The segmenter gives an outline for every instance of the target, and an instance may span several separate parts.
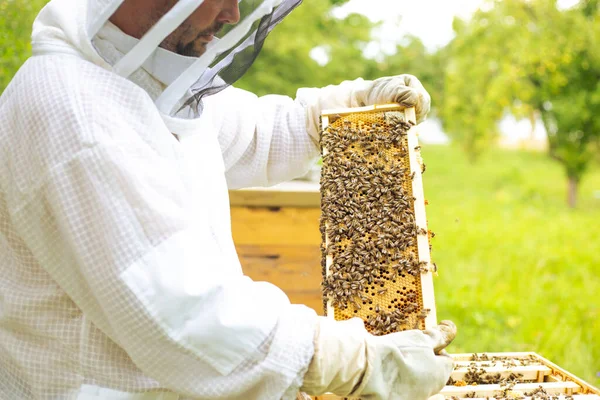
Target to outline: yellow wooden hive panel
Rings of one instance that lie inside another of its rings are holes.
[[[423,166],[420,156],[413,108],[402,112],[398,105],[327,111],[323,113],[321,143],[323,158],[321,177],[321,222],[324,307],[328,316],[341,320],[358,317],[363,319],[368,330],[376,335],[409,329],[423,329],[436,324],[435,304],[433,290],[429,237],[425,212],[422,178]]]

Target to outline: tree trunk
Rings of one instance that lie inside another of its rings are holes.
[[[537,113],[536,111],[532,111],[529,115],[530,128],[529,139],[530,140],[532,144],[533,143],[535,139],[536,121]]]
[[[568,203],[569,207],[574,208],[576,207],[577,201],[577,196],[579,181],[577,178],[578,177],[570,176],[568,178]]]
[[[468,163],[472,165],[474,165],[476,162],[478,158],[478,153],[476,149],[474,144],[469,142],[464,147]]]

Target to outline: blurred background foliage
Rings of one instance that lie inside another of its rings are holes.
[[[454,37],[445,47],[429,52],[418,37],[400,37],[395,53],[368,58],[363,55],[376,24],[361,15],[351,14],[342,19],[334,18],[331,11],[349,0],[307,0],[271,34],[254,66],[237,85],[261,95],[273,93],[293,96],[300,86],[318,87],[360,77],[368,79],[405,73],[416,74],[432,95],[434,116],[452,142],[446,146],[424,146],[424,156],[427,161],[426,192],[432,203],[427,212],[431,226],[439,235],[434,241],[434,254],[442,274],[435,284],[439,314],[455,320],[461,329],[453,351],[536,351],[593,383],[600,385],[600,168],[600,0],[584,0],[572,8],[560,9],[554,0],[496,0],[467,20],[454,19]],[[46,0],[0,0],[0,93],[30,53],[31,23]],[[549,136],[544,151],[499,149],[499,122],[507,113],[531,121],[533,129],[540,120]],[[327,62],[317,62],[311,55],[317,47]]]
[[[31,51],[30,39],[33,20],[42,7],[47,3],[47,0],[0,0],[0,93],[2,93],[18,69],[29,56]]]

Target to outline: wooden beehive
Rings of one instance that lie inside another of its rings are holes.
[[[327,315],[339,320],[359,317],[363,319],[368,330],[376,335],[409,329],[424,329],[436,324],[436,317],[432,275],[435,266],[431,261],[422,179],[423,166],[416,131],[412,128],[416,125],[414,109],[402,110],[396,104],[341,110],[331,110],[323,113],[321,143],[323,162],[321,177],[321,218],[324,307]]]
[[[230,191],[232,233],[240,261],[243,267],[244,274],[256,281],[268,281],[284,291],[292,303],[305,305],[315,310],[319,315],[323,315],[321,285],[322,279],[321,272],[318,266],[320,254],[321,239],[318,226],[320,213],[320,195],[318,182],[309,182],[293,181],[266,188],[250,188]]]
[[[567,399],[600,400],[600,391],[592,386],[537,354],[524,352],[526,353],[500,353],[458,354],[452,355],[455,361],[455,368],[448,383],[441,393],[448,399],[476,398],[483,399],[546,399],[550,400]]]

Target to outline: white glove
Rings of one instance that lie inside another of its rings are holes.
[[[319,137],[319,118],[324,109],[351,108],[380,104],[397,103],[404,108],[415,107],[417,123],[423,122],[430,110],[431,100],[430,96],[421,83],[415,76],[405,74],[396,76],[379,78],[373,81],[366,81],[361,78],[351,81],[345,81],[338,85],[332,85],[322,88],[302,88],[297,91],[296,98],[307,109],[307,128],[310,135],[318,141]]]
[[[359,397],[364,400],[384,399],[389,400],[425,400],[441,391],[448,380],[453,369],[453,361],[448,355],[436,355],[454,339],[457,329],[451,321],[444,321],[438,327],[426,331],[414,330],[405,331],[382,336],[374,336],[367,332],[361,319],[355,318],[345,321],[337,321],[321,316],[315,337],[315,353],[304,379],[301,391],[313,395],[321,395],[327,393],[347,397]]]

